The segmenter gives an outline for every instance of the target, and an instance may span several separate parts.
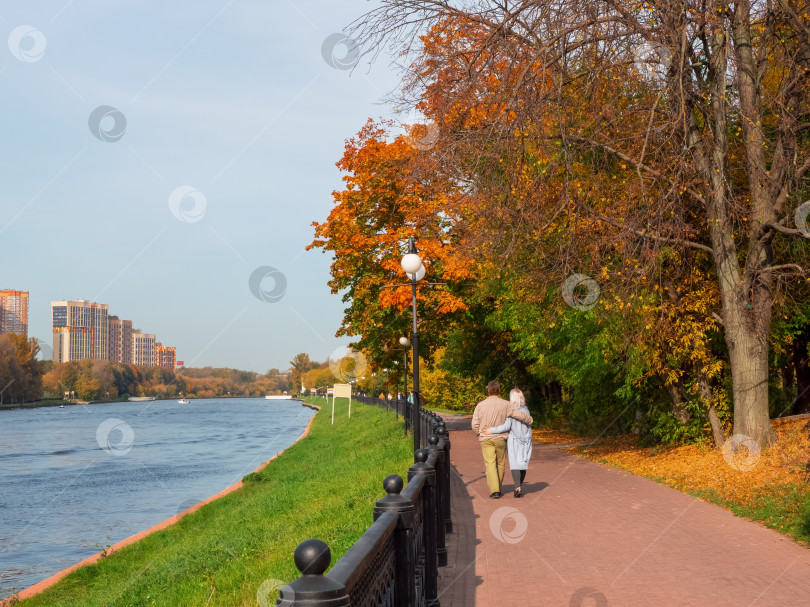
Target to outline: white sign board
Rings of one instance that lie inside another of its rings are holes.
[[[333,398],[332,403],[332,423],[334,423],[334,408],[335,398],[349,398],[349,406],[348,415],[350,418],[351,412],[351,384],[335,384],[332,390],[332,394]]]
[[[351,384],[335,384],[333,390],[334,396],[340,398],[351,398]]]

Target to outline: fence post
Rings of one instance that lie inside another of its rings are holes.
[[[446,499],[448,487],[446,486],[444,469],[448,465],[445,459],[445,453],[442,445],[440,445],[440,437],[436,434],[431,434],[428,438],[428,449],[430,453],[435,453],[436,457],[435,472],[436,477],[435,492],[435,501],[436,539],[438,566],[442,567],[447,565],[447,554],[445,533],[444,512],[444,503]]]
[[[414,506],[410,499],[400,495],[404,485],[402,477],[396,475],[388,475],[382,483],[387,495],[376,502],[373,514],[374,522],[385,512],[393,512],[399,514],[399,522],[394,533],[395,539],[395,565],[396,575],[393,605],[409,606],[414,604],[416,595],[414,582],[416,564],[412,550],[414,529]]]
[[[450,452],[451,446],[449,432],[446,427],[443,420],[440,419],[440,423],[435,428],[435,432],[440,438],[444,438],[443,445],[446,465],[444,469],[445,478],[444,483],[446,490],[444,504],[443,502],[445,530],[448,533],[452,533],[453,529],[451,514],[450,466]]]
[[[410,410],[411,403],[405,397],[403,405],[404,414],[403,412],[404,426],[404,434],[406,434],[410,428],[412,418]]]
[[[429,419],[432,412],[425,411],[420,409],[422,413],[420,420],[422,425],[420,434],[421,442],[421,447],[426,448],[428,444],[427,438],[431,432],[429,426],[430,426]]]
[[[419,449],[414,452],[414,465],[409,468],[408,475],[409,481],[418,475],[423,475],[425,479],[421,504],[423,514],[424,534],[423,543],[425,551],[425,588],[425,606],[430,607],[439,607],[438,593],[437,544],[436,540],[437,514],[435,497],[436,493],[436,472],[435,467],[427,463],[430,452],[426,449]]]
[[[304,606],[309,607],[350,607],[350,598],[347,594],[345,586],[323,575],[331,562],[331,551],[325,543],[316,539],[309,539],[298,545],[294,553],[294,563],[302,575],[287,585],[281,587],[279,597],[276,604],[280,607]]]

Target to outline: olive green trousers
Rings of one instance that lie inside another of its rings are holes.
[[[487,482],[490,494],[501,491],[505,470],[506,441],[502,439],[486,439],[480,442],[484,461]]]

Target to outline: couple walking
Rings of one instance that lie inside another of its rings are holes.
[[[472,430],[479,437],[485,466],[487,483],[493,499],[502,497],[502,485],[505,469],[505,452],[508,447],[510,468],[515,486],[514,497],[519,498],[523,496],[522,487],[532,450],[531,417],[525,403],[524,394],[518,389],[513,389],[510,393],[510,402],[499,398],[500,386],[499,381],[490,381],[487,387],[489,397],[477,404],[472,419]]]

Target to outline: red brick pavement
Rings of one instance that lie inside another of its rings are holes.
[[[724,510],[638,476],[572,456],[552,446],[535,444],[522,499],[514,499],[508,467],[502,499],[489,499],[479,442],[469,429],[469,418],[444,416],[451,433],[453,532],[447,536],[449,567],[440,568],[440,602],[442,607],[471,606],[664,606],[787,606],[810,605],[810,551],[779,534]]]

